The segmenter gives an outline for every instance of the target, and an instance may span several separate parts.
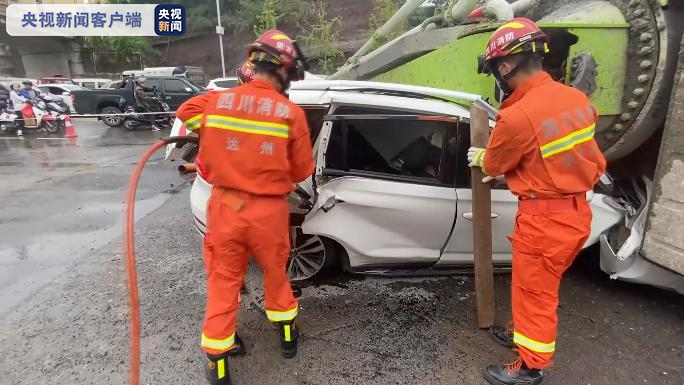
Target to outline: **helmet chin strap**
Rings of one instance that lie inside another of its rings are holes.
[[[500,74],[498,63],[493,63],[492,70],[492,74],[495,78],[497,84],[503,93],[503,97],[501,101],[505,100],[514,90],[508,85],[508,80],[512,79],[519,71],[527,67],[528,64],[531,59],[531,55],[524,55],[523,59],[514,67],[512,69],[508,74],[504,75]]]
[[[280,93],[286,96],[288,95],[287,92],[289,88],[291,83],[289,79],[285,79],[283,76],[276,72],[276,76],[281,87]]]
[[[507,78],[500,74],[498,66],[494,65],[492,69],[492,74],[498,87],[503,94],[499,102],[503,102],[513,91],[511,87],[507,84]]]

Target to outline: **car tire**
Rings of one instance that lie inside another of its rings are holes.
[[[291,252],[286,266],[289,279],[294,282],[310,279],[325,271],[339,259],[340,250],[340,246],[333,241],[322,236],[303,233],[300,226],[290,226],[290,232]]]
[[[123,113],[117,108],[112,106],[108,106],[103,108],[100,112],[100,114],[106,115],[101,118],[104,124],[110,127],[117,127],[121,125],[122,121],[121,116],[105,116],[112,114],[119,114]]]

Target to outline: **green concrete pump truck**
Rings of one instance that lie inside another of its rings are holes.
[[[496,106],[498,93],[493,78],[477,74],[477,57],[482,54],[492,31],[513,17],[526,17],[536,21],[549,37],[550,52],[545,56],[544,67],[556,80],[576,87],[587,93],[601,114],[596,126],[596,138],[609,162],[609,168],[598,187],[609,196],[613,205],[625,213],[625,223],[601,237],[601,268],[613,278],[648,284],[684,292],[684,45],[681,38],[684,25],[684,2],[671,0],[451,0],[438,6],[423,0],[408,0],[330,79],[371,80],[442,88],[481,94]],[[420,8],[423,14],[427,5],[434,7],[434,15],[418,23],[405,33],[378,47],[379,43]]]

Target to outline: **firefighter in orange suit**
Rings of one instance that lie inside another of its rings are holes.
[[[542,68],[542,57],[548,50],[546,35],[531,21],[523,18],[516,18],[503,25],[494,32],[479,63],[480,73],[493,74],[500,88],[507,97],[503,101],[486,149],[471,147],[468,153],[470,165],[482,168],[488,176],[482,182],[488,182],[496,176],[504,175],[509,188],[519,199],[518,211],[512,236],[512,297],[513,329],[492,326],[490,333],[499,344],[518,349],[519,359],[513,363],[501,366],[488,366],[485,371],[486,380],[495,385],[522,384],[536,385],[543,381],[542,369],[551,366],[556,343],[558,293],[562,275],[571,264],[590,234],[592,215],[586,196],[606,169],[606,162],[594,138],[595,124],[598,115],[585,93],[555,81]]]
[[[241,85],[249,83],[255,78],[256,74],[254,64],[248,60],[240,66],[236,68],[235,75],[238,80],[238,85]]]
[[[231,385],[227,356],[244,353],[244,348],[236,333],[239,290],[242,286],[250,255],[254,256],[264,273],[265,308],[268,319],[277,325],[284,357],[296,356],[299,331],[295,323],[298,307],[285,271],[290,249],[288,231],[289,214],[285,196],[293,190],[294,183],[304,180],[313,173],[314,167],[309,133],[304,112],[283,95],[290,82],[303,79],[306,63],[294,41],[280,31],[274,30],[262,34],[249,48],[248,54],[255,71],[254,81],[228,90],[206,94],[190,99],[178,109],[177,114],[189,130],[199,132],[200,142],[199,153],[209,181],[213,186],[207,209],[207,229],[204,251],[207,274],[207,305],[200,345],[208,356],[208,378],[211,385]]]

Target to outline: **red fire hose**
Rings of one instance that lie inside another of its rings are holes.
[[[124,244],[126,259],[127,278],[129,299],[130,303],[130,385],[139,385],[140,369],[140,309],[139,305],[137,273],[135,255],[134,227],[135,219],[135,201],[138,183],[142,172],[147,162],[156,151],[169,144],[176,143],[188,143],[199,144],[199,139],[196,137],[179,137],[177,136],[164,139],[150,146],[138,162],[130,180],[126,204],[125,217]]]

